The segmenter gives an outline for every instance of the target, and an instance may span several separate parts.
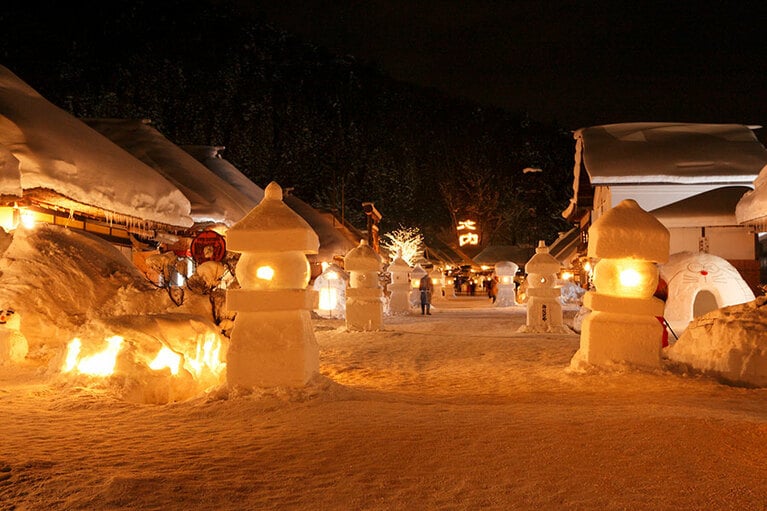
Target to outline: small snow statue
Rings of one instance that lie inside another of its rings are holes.
[[[755,296],[736,268],[723,258],[705,253],[680,252],[670,256],[668,262],[660,267],[661,277],[668,283],[668,298],[665,308],[665,317],[676,334],[681,335],[693,319],[713,310],[754,300]]]
[[[663,315],[664,303],[653,295],[658,285],[659,275],[657,263],[668,260],[669,232],[657,219],[640,208],[634,200],[626,199],[602,215],[589,229],[588,257],[598,260],[594,268],[595,291],[586,292],[584,306],[592,311],[583,321],[580,339],[580,348],[571,361],[571,368],[578,370],[584,364],[607,366],[624,363],[654,369],[660,367],[663,326],[657,318]]]
[[[389,302],[389,312],[392,314],[401,314],[409,312],[410,308],[410,299],[409,301],[410,286],[408,280],[408,275],[410,271],[410,267],[398,254],[388,267],[388,271],[390,275],[391,283],[389,286],[391,294]]]
[[[9,362],[19,362],[24,360],[28,352],[28,343],[26,337],[20,332],[20,315],[11,308],[5,308],[0,311],[0,365]]]
[[[525,268],[528,273],[528,282],[527,323],[517,331],[522,332],[555,333],[571,333],[569,329],[563,325],[563,315],[560,300],[561,290],[556,286],[557,274],[561,267],[560,262],[550,255],[545,243],[541,240],[536,250],[536,254],[526,263]]]
[[[349,275],[339,266],[335,264],[331,264],[314,280],[313,287],[319,297],[318,308],[314,311],[322,317],[337,318],[344,318],[346,310],[346,291]]]
[[[361,240],[359,246],[351,251],[345,256],[344,264],[350,275],[350,287],[346,292],[346,326],[348,331],[373,331],[382,329],[383,309],[382,295],[378,276],[382,265],[380,256],[369,246],[366,240]]]
[[[501,307],[507,307],[517,305],[516,296],[516,287],[514,279],[519,268],[517,264],[510,261],[500,261],[495,264],[495,273],[498,277],[498,292],[496,300],[496,306]]]
[[[306,289],[310,278],[310,267],[305,254],[318,252],[319,244],[318,236],[306,222],[283,202],[282,190],[277,183],[272,182],[266,187],[264,198],[251,212],[228,230],[227,239],[229,249],[242,254],[237,266],[237,277],[242,289],[230,289],[227,293],[228,309],[237,311],[227,358],[227,380],[230,387],[252,388],[259,387],[300,387],[306,385],[319,371],[319,349],[314,334],[309,311],[317,307],[317,292]]]

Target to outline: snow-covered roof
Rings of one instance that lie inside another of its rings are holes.
[[[756,138],[751,128],[737,124],[701,124],[640,122],[597,126],[579,129],[575,134],[576,139],[582,139],[583,149],[583,161],[592,185],[651,183],[708,183],[749,184],[767,163],[767,150]]]
[[[223,179],[184,150],[171,142],[145,120],[101,119],[83,119],[85,123],[154,169],[177,187],[191,203],[191,216],[196,224],[215,223],[230,226],[245,216],[257,203]]]
[[[732,226],[738,224],[735,213],[737,203],[751,188],[743,186],[731,186],[708,191],[651,211],[650,213],[668,228],[675,227],[683,227]]]
[[[761,230],[767,229],[767,166],[765,166],[753,182],[754,189],[746,193],[737,204],[735,212],[736,219],[739,224],[751,225],[757,227]]]
[[[143,163],[71,115],[49,102],[5,67],[0,66],[0,195],[18,197],[29,191],[48,190],[81,204],[98,207],[108,212],[138,219],[185,227],[192,225],[190,202],[179,189],[149,166]]]
[[[222,146],[188,145],[180,146],[187,152],[213,172],[238,190],[252,201],[251,209],[263,200],[264,196],[264,190],[248,178],[238,169],[227,160],[221,156],[221,151],[226,148]]]

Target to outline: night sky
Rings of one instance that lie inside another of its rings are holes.
[[[286,0],[263,2],[243,0],[242,4],[265,15],[275,25],[298,34],[304,39],[342,54],[350,54],[373,63],[396,79],[437,88],[447,93],[491,105],[527,111],[532,118],[573,128],[599,124],[638,121],[728,122],[767,125],[767,71],[765,6],[754,7],[755,2],[707,2],[701,1],[629,2],[551,1],[383,0],[347,1],[321,0]]]

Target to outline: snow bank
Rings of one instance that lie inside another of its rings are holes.
[[[695,319],[676,343],[666,351],[671,360],[686,364],[700,371],[713,373],[730,382],[752,386],[763,387],[767,386],[767,297],[760,297],[751,302],[718,309]]]

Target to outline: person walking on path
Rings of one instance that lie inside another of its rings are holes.
[[[433,289],[433,284],[429,275],[427,274],[421,278],[419,285],[420,297],[421,310],[421,314],[431,315],[430,311],[430,307]]]
[[[499,285],[499,281],[498,276],[493,276],[489,283],[488,288],[488,293],[489,297],[492,301],[493,304],[495,304],[498,294]]]

